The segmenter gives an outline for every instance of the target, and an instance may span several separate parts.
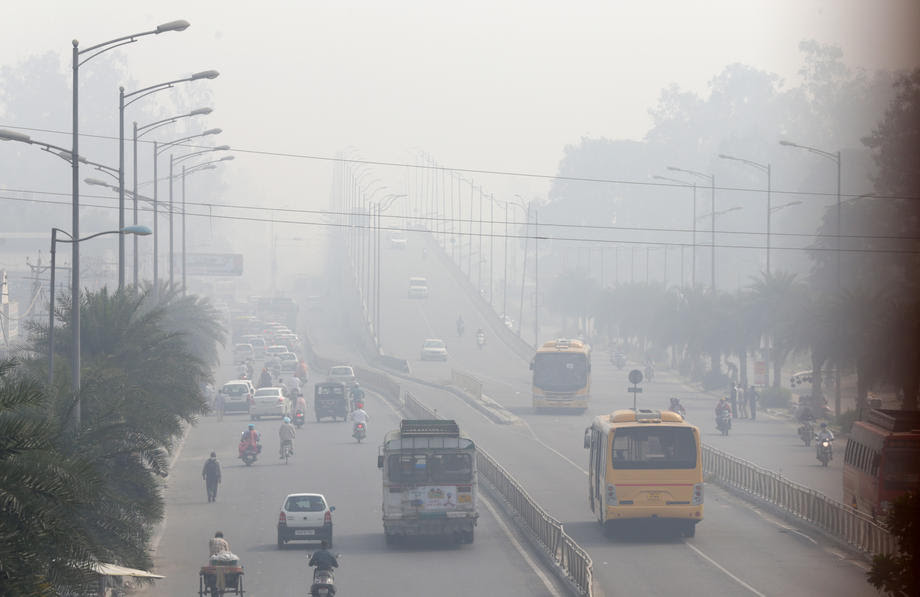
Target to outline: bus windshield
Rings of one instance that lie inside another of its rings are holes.
[[[644,427],[628,427],[616,429],[614,433],[611,462],[614,469],[695,469],[697,461],[697,447],[692,428],[686,427],[642,426]]]
[[[588,362],[585,354],[575,353],[539,353],[535,355],[533,382],[536,387],[548,391],[570,391],[580,389],[586,386],[588,378]]]
[[[392,483],[435,484],[468,483],[472,482],[472,460],[470,454],[456,453],[437,453],[433,454],[417,453],[390,454],[388,461],[388,478]]]

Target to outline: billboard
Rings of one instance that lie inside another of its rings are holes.
[[[243,272],[243,254],[218,254],[188,253],[186,256],[186,274],[196,276],[241,276]],[[177,265],[181,268],[181,262]],[[177,256],[180,260],[182,256]]]

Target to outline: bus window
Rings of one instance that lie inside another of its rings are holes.
[[[628,427],[615,430],[612,449],[612,468],[619,469],[691,469],[696,468],[697,456],[697,448],[692,429],[673,427]]]
[[[470,483],[472,476],[472,460],[470,454],[434,454],[429,457],[429,464],[431,472],[431,481],[434,483]]]
[[[920,455],[916,451],[902,450],[892,450],[886,455],[883,476],[884,489],[891,491],[910,491],[920,488]]]
[[[396,483],[410,483],[423,482],[427,481],[428,477],[427,457],[423,454],[398,454],[389,456],[388,468],[390,481]]]

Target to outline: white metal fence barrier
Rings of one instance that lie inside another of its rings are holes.
[[[705,445],[702,448],[702,463],[704,472],[719,482],[757,497],[813,525],[855,548],[870,554],[887,554],[896,552],[897,547],[895,538],[883,527],[876,523],[872,518],[818,492],[790,481],[777,473]]]

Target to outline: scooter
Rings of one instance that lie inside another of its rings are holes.
[[[618,354],[614,355],[611,360],[614,365],[621,371],[626,365],[626,359],[624,355],[618,353]]]
[[[360,422],[355,423],[353,430],[353,436],[359,444],[366,436],[366,427],[364,423]]]
[[[822,439],[815,435],[815,439],[819,442],[816,447],[816,457],[822,464],[822,466],[827,467],[830,460],[832,460],[832,443],[830,439]]]
[[[311,597],[332,597],[337,593],[334,584],[334,575],[331,569],[321,569],[317,568],[314,572],[313,577],[313,583],[310,588],[310,593]]]
[[[296,428],[302,428],[305,423],[305,417],[303,411],[299,410],[294,414],[293,421]]]
[[[813,425],[808,421],[804,421],[798,429],[798,434],[801,439],[806,447],[810,447],[811,443],[813,437],[815,437]]]
[[[684,407],[677,398],[672,398],[670,402],[669,409],[667,409],[671,411],[681,415],[682,418],[686,418],[686,412]]]
[[[261,451],[261,444],[254,447],[249,442],[241,442],[239,446],[239,457],[248,467],[257,460],[258,455]]]
[[[727,412],[723,412],[718,414],[716,420],[717,429],[721,432],[723,436],[727,436],[729,431],[731,427],[731,414]]]
[[[477,334],[477,343],[478,347],[480,350],[484,347],[485,343],[485,337],[484,333],[481,332]]]

